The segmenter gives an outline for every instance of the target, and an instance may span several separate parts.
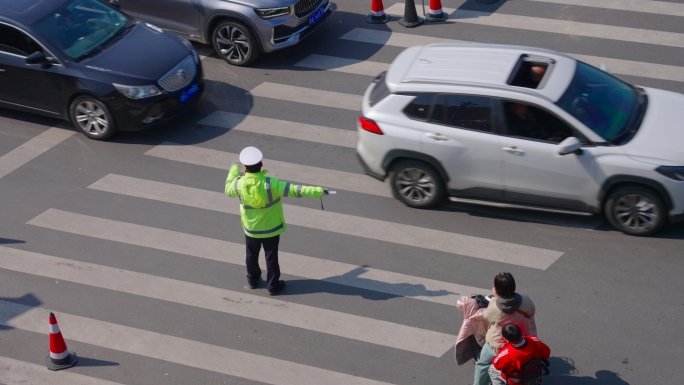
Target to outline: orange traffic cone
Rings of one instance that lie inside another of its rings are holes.
[[[75,353],[70,353],[67,348],[59,327],[56,318],[52,312],[49,315],[50,339],[49,354],[46,358],[46,365],[48,369],[54,371],[68,368],[74,366],[77,362],[77,358]]]
[[[387,23],[390,19],[389,15],[385,14],[383,5],[382,0],[372,0],[371,11],[367,18],[367,22],[373,24],[378,24]]]
[[[430,7],[429,12],[426,16],[426,20],[432,22],[444,21],[447,20],[448,16],[442,9],[441,0],[430,0]]]

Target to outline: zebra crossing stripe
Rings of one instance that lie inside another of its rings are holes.
[[[387,70],[388,64],[369,61],[350,59],[316,54],[312,54],[299,62],[295,64],[295,66],[325,70],[371,76],[375,76],[383,71]]]
[[[449,18],[446,22],[460,23],[543,32],[585,37],[606,39],[674,47],[684,47],[684,34],[680,33],[651,30],[563,20],[532,17],[457,9],[443,8],[443,11],[449,14]],[[389,15],[404,15],[404,3],[397,3],[385,10]],[[417,11],[423,9],[416,6]]]
[[[1,384],[8,385],[30,384],[35,385],[119,385],[122,384],[67,371],[62,371],[55,377],[56,373],[51,371],[46,370],[45,365],[37,365],[30,363],[13,359],[8,357],[0,356],[0,374]]]
[[[254,96],[268,98],[314,105],[358,111],[360,110],[362,102],[362,96],[336,92],[300,87],[268,82],[263,82],[249,92]]]
[[[511,264],[545,270],[565,253],[562,252],[431,229],[367,218],[291,205],[284,205],[288,224],[397,244]],[[108,192],[233,214],[239,214],[237,202],[232,202],[223,193],[110,174],[88,187]],[[28,223],[36,223],[45,213]],[[89,232],[84,229],[84,235]]]
[[[453,335],[446,334],[380,320],[244,293],[188,282],[115,268],[56,257],[0,246],[0,268],[70,282],[221,312],[364,342],[439,358],[453,346]]]
[[[605,64],[611,73],[632,76],[672,81],[684,82],[684,67],[634,61],[569,53],[567,53],[577,59],[597,67],[601,64]],[[468,42],[393,32],[357,28],[343,35],[340,39],[376,44],[381,44],[402,47],[409,47],[417,45],[427,45],[437,43],[473,43]],[[375,69],[380,63],[374,63],[368,67]],[[331,63],[331,70],[335,70],[332,59],[328,59]],[[358,64],[359,72],[364,70]],[[384,66],[389,67],[389,63]]]
[[[52,127],[24,143],[18,147],[0,157],[0,179],[61,143],[76,133],[75,131],[68,129]]]
[[[202,125],[225,128],[232,130],[248,132],[266,135],[278,136],[293,139],[352,148],[356,147],[357,135],[356,131],[332,128],[288,121],[272,119],[254,116],[221,111],[217,111],[201,120],[196,124]]]
[[[273,385],[335,385],[344,384],[367,385],[390,385],[382,382],[296,363],[186,339],[60,312],[58,315],[61,323],[70,327],[69,339],[87,344],[151,358]],[[27,331],[44,334],[47,310],[0,300],[0,325]]]
[[[330,188],[386,197],[391,197],[391,193],[387,185],[365,175],[352,173],[272,160],[266,155],[264,168],[273,170],[272,176],[292,182],[301,182]],[[195,146],[185,145],[169,142],[164,142],[144,153],[147,155],[180,162],[219,169],[228,170],[234,160],[239,158],[238,154],[231,153]]]
[[[593,0],[528,0],[531,1],[567,5],[618,10],[674,16],[684,16],[684,4],[663,1],[643,0],[603,0],[599,1]]]
[[[145,226],[50,209],[32,220],[27,224],[49,229],[176,253],[200,258],[244,266],[244,245],[226,241]],[[486,294],[489,290],[392,272],[373,268],[289,253],[281,251],[280,265],[283,272],[291,275],[375,291],[401,297],[407,297],[428,302],[451,306],[456,306],[456,301],[461,295]]]

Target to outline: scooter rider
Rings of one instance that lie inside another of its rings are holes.
[[[278,248],[280,236],[286,229],[281,197],[297,198],[306,197],[318,198],[329,193],[328,190],[320,187],[297,185],[266,176],[267,170],[262,170],[263,153],[255,147],[246,147],[241,152],[239,157],[240,161],[246,168],[244,176],[239,175],[239,164],[232,164],[225,183],[225,194],[231,197],[237,197],[241,200],[240,211],[242,226],[245,232],[247,277],[248,285],[251,289],[256,289],[261,275],[261,269],[258,262],[258,257],[262,244],[264,248],[267,270],[267,288],[270,295],[275,295],[284,288],[285,282],[280,279],[280,270],[278,260]]]

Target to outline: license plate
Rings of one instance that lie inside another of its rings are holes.
[[[309,25],[313,25],[314,24],[322,18],[325,12],[325,8],[323,6],[316,11],[309,17]]]
[[[196,82],[187,89],[181,93],[179,97],[181,105],[182,104],[186,102],[199,92],[199,86]]]

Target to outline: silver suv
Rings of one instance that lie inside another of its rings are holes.
[[[137,0],[107,0],[112,4],[135,18],[140,19],[191,40],[207,44],[212,44],[219,55],[231,65],[244,66],[251,64],[262,52],[270,52],[294,45],[314,31],[332,13],[331,0]]]
[[[602,70],[576,60],[562,53],[538,48],[476,44],[439,44],[407,49],[395,59],[387,72],[378,76],[365,93],[359,125],[358,153],[367,173],[382,180],[388,178],[395,196],[411,207],[431,207],[447,195],[451,200],[496,206],[579,213],[603,213],[615,228],[632,235],[652,235],[668,222],[684,220],[684,129],[684,95],[661,90],[630,85]]]

